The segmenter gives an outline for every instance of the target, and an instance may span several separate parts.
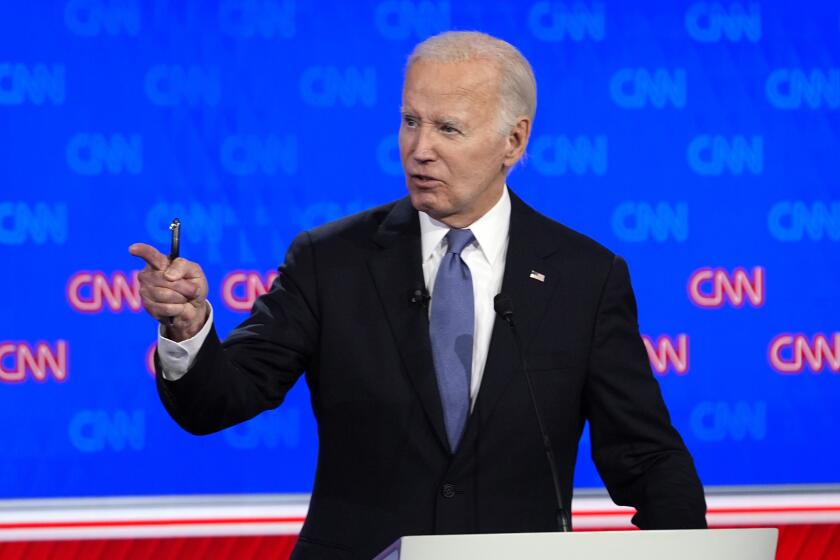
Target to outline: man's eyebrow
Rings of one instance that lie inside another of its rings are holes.
[[[448,116],[433,116],[429,119],[421,119],[439,125],[452,125],[460,128],[465,126],[464,122],[456,117]],[[417,116],[413,111],[402,106],[400,110],[401,115],[405,117],[408,116],[417,118]]]
[[[464,122],[456,117],[442,117],[434,120],[435,124],[441,124],[452,125],[460,128],[464,126]]]

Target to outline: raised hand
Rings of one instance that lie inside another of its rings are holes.
[[[206,277],[198,264],[182,258],[177,258],[170,262],[168,258],[152,246],[142,243],[135,243],[129,247],[129,253],[144,260],[147,265],[138,275],[140,285],[139,292],[146,312],[166,326],[166,337],[176,341],[185,340],[195,335],[202,327],[206,321],[208,313],[206,298],[208,291],[208,285]]]

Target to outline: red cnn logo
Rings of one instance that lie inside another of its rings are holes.
[[[665,375],[669,370],[673,370],[677,375],[684,375],[688,372],[689,366],[689,337],[685,334],[679,334],[676,338],[676,346],[673,339],[664,335],[658,337],[655,343],[648,335],[641,335],[646,348],[651,365],[655,373],[661,376]]]
[[[28,373],[38,382],[46,382],[49,373],[57,381],[62,382],[66,380],[68,373],[68,343],[64,340],[57,340],[54,351],[46,342],[37,342],[33,348],[29,343],[5,341],[0,343],[0,382],[9,383],[20,383],[25,381]]]
[[[109,278],[105,273],[98,271],[80,271],[71,276],[67,286],[67,298],[70,305],[74,310],[85,313],[97,313],[103,311],[106,305],[112,312],[119,312],[126,308],[134,312],[140,311],[142,303],[139,293],[138,271],[133,271],[128,278],[124,272],[116,272]]]
[[[813,372],[818,373],[825,368],[835,373],[840,372],[840,333],[833,333],[831,342],[826,334],[818,333],[810,341],[806,335],[784,333],[777,336],[771,341],[769,349],[769,360],[772,367],[778,372],[784,374],[799,374],[803,372],[806,364]]]
[[[688,290],[690,300],[696,305],[703,308],[721,308],[727,299],[732,307],[741,308],[748,299],[753,307],[762,307],[765,301],[765,271],[763,267],[753,267],[751,279],[746,270],[740,267],[733,270],[730,276],[726,270],[720,268],[716,269],[705,267],[694,272],[689,279]]]
[[[257,272],[238,270],[230,273],[223,279],[222,288],[222,296],[225,306],[234,311],[249,311],[257,298],[267,292],[278,275],[276,271],[269,272],[262,276]]]

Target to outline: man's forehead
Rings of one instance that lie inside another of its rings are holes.
[[[478,59],[465,60],[467,61],[445,62],[419,60],[414,62],[407,70],[404,84],[404,91],[409,89],[445,95],[461,95],[492,90],[498,81],[498,73],[494,64],[488,60]]]
[[[495,69],[488,62],[477,60],[460,62],[429,62],[421,60],[412,64],[407,73],[403,89],[403,110],[415,109],[419,111],[421,105],[432,103],[436,105],[446,105],[454,110],[459,107],[468,108],[477,103],[485,103],[495,100],[498,94],[498,84]]]
[[[455,111],[468,108],[478,103],[486,103],[490,97],[482,93],[468,90],[460,90],[444,93],[431,94],[414,90],[405,89],[403,96],[403,102],[402,106],[403,112],[408,112],[424,110],[428,110],[435,107],[442,108],[446,107],[450,111]]]

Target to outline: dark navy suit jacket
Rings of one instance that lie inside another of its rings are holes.
[[[160,396],[167,410],[184,429],[200,435],[221,430],[277,406],[304,371],[320,436],[318,463],[308,516],[292,558],[369,559],[401,535],[495,532],[551,531],[556,529],[554,490],[512,333],[504,321],[496,320],[480,391],[457,453],[449,453],[429,341],[427,309],[409,300],[412,290],[423,283],[419,220],[408,198],[299,234],[291,246],[271,291],[257,301],[250,316],[222,342],[212,330],[189,373],[174,383],[157,376]],[[510,297],[539,402],[553,444],[567,510],[570,504],[578,443],[584,423],[589,421],[594,461],[615,503],[636,507],[635,525],[651,529],[705,527],[705,497],[691,458],[670,420],[638,331],[635,301],[625,262],[599,244],[534,211],[512,193],[510,237],[502,291]],[[546,275],[543,282],[529,277],[532,270]]]

